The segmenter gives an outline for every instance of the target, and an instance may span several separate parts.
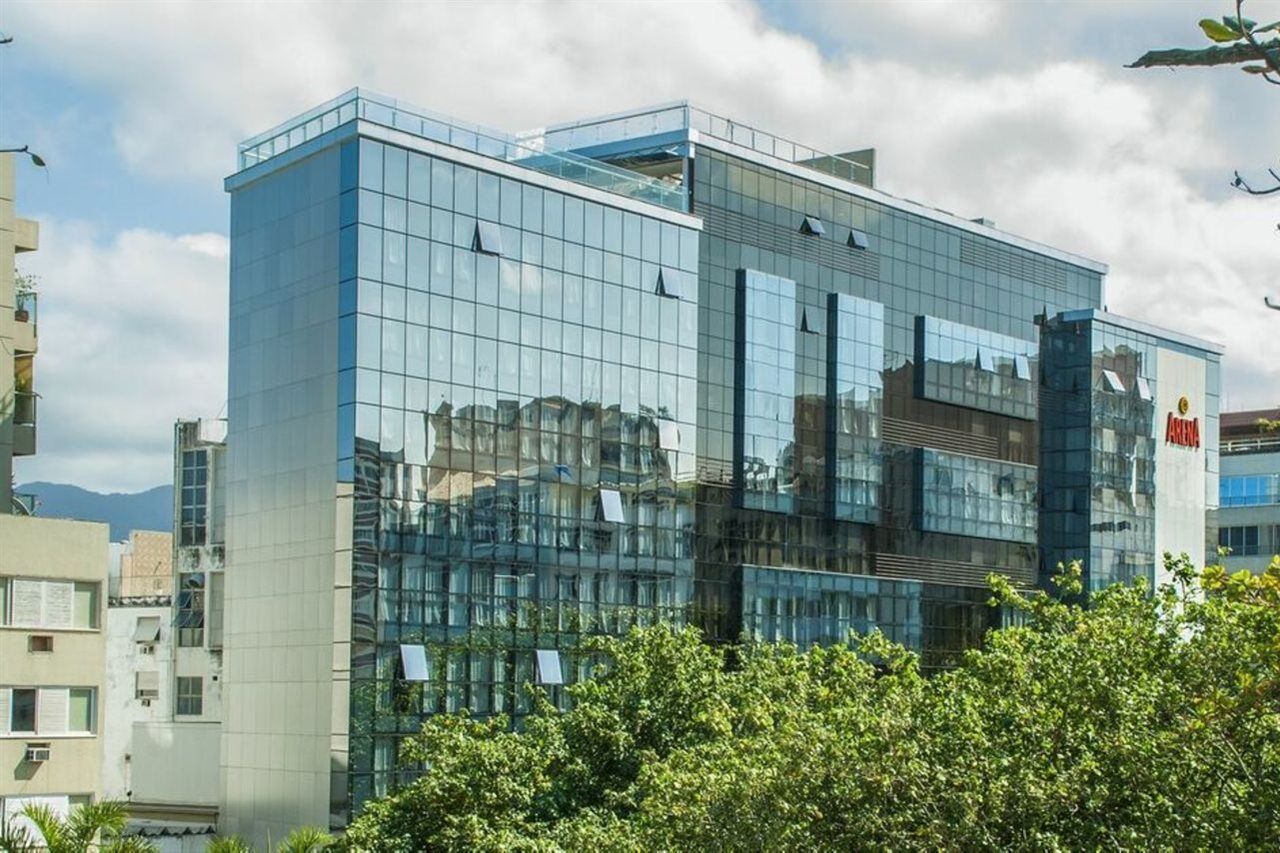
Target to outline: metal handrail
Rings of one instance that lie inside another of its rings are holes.
[[[36,323],[38,299],[37,294],[33,291],[16,293],[14,313],[16,319],[21,322]]]
[[[25,392],[19,391],[14,393],[14,408],[13,423],[17,426],[32,426],[36,425],[37,403],[38,395],[33,392]]]

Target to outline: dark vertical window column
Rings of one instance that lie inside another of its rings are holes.
[[[207,452],[203,450],[187,450],[182,452],[180,544],[184,546],[200,546],[206,543],[207,491]]]

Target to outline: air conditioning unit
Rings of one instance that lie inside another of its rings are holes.
[[[140,704],[144,707],[150,707],[152,700],[148,698],[143,698]]]
[[[28,744],[24,756],[24,760],[29,763],[41,763],[50,760],[51,754],[51,750],[49,744]]]

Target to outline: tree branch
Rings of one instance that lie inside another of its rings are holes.
[[[1280,176],[1275,169],[1268,169],[1269,174],[1277,181],[1276,186],[1266,189],[1255,189],[1242,177],[1238,171],[1234,173],[1234,178],[1232,185],[1236,188],[1248,194],[1258,196],[1269,195],[1280,192]]]
[[[1130,68],[1207,66],[1233,65],[1258,60],[1260,53],[1266,61],[1271,62],[1269,52],[1274,51],[1280,53],[1280,38],[1253,44],[1246,42],[1195,49],[1176,48],[1148,51],[1132,63],[1124,66]]]
[[[1274,51],[1266,50],[1259,44],[1250,30],[1245,25],[1245,20],[1242,12],[1243,0],[1236,0],[1237,21],[1246,41],[1256,50],[1257,54],[1273,72],[1280,74],[1280,50]],[[1267,77],[1268,82],[1274,82]],[[1280,43],[1273,40],[1273,43]]]

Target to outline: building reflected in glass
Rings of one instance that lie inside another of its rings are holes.
[[[699,626],[710,639],[836,643],[876,628],[920,653],[928,670],[953,664],[1002,618],[986,601],[989,572],[1033,586],[1061,559],[1086,558],[1092,582],[1151,577],[1163,530],[1184,526],[1190,504],[1162,517],[1159,469],[1216,473],[1216,444],[1160,460],[1166,381],[1191,397],[1208,434],[1216,416],[1216,350],[1133,327],[1100,311],[1105,266],[877,191],[866,152],[833,157],[683,104],[508,136],[354,90],[242,145],[240,171],[229,179],[232,219],[224,802],[228,831],[252,834],[304,824],[342,825],[366,801],[416,773],[398,761],[399,742],[432,713],[527,714],[532,683],[558,701],[599,662],[580,648],[583,638],[658,622]]]

